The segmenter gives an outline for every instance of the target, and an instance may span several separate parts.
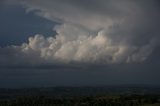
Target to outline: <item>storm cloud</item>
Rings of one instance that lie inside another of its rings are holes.
[[[11,46],[0,48],[0,65],[18,65],[27,64],[31,65],[50,64],[65,64],[76,63],[83,64],[81,63],[94,64],[109,64],[124,63],[143,62],[148,59],[148,58],[159,45],[160,35],[159,37],[160,31],[159,29],[160,27],[159,1],[157,0],[148,1],[142,0],[89,0],[84,1],[76,0],[22,0],[21,1],[17,0],[17,3],[19,3],[25,7],[27,13],[33,11],[34,11],[36,15],[43,17],[48,20],[59,23],[53,29],[58,34],[48,37],[44,37],[44,35],[38,34],[33,37],[30,37],[27,42],[19,46]]]

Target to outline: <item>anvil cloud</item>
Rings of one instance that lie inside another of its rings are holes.
[[[3,48],[0,48],[0,64],[2,65],[11,64],[9,65],[31,64],[35,65],[44,64],[54,64],[58,63],[62,64],[75,63],[100,64],[107,64],[124,63],[141,62],[145,61],[159,45],[160,35],[160,29],[159,31],[160,26],[159,1],[157,0],[148,1],[142,0],[87,0],[83,1],[77,0],[18,0],[16,1],[26,8],[26,12],[35,11],[35,14],[45,18],[54,22],[60,23],[52,29],[57,32],[57,34],[46,38],[43,35],[39,34],[29,38],[27,43],[23,43],[22,45],[18,46],[11,46]]]

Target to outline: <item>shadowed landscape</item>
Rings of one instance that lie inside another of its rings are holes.
[[[0,89],[0,106],[160,106],[160,88],[158,87],[138,87],[116,86],[112,86],[108,87],[106,86],[100,87],[61,87],[41,88],[31,88],[11,89]]]

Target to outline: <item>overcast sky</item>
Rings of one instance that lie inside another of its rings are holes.
[[[160,29],[160,4],[159,0],[87,0],[83,1],[77,0],[1,0],[0,3],[0,87],[23,87],[46,86],[72,86],[95,85],[135,84],[141,84],[160,85],[160,80],[159,76],[160,74]]]

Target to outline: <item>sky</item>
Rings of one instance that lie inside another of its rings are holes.
[[[160,4],[159,0],[87,0],[83,1],[77,0],[1,0],[0,3],[0,87],[37,87],[60,86],[95,86],[102,85],[137,84],[160,85],[160,41],[160,12]]]

